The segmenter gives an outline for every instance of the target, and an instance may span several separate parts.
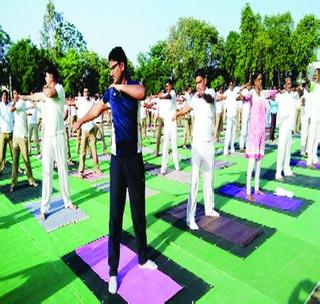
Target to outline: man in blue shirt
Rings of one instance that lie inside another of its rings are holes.
[[[137,246],[139,263],[141,267],[153,270],[157,269],[157,265],[152,261],[147,259],[146,217],[145,216],[145,180],[141,146],[139,142],[138,121],[138,101],[143,99],[145,95],[145,89],[143,85],[138,82],[130,80],[130,76],[127,67],[127,57],[121,47],[115,47],[109,54],[109,60],[110,72],[113,82],[103,96],[103,100],[98,103],[81,119],[75,123],[73,128],[75,132],[82,124],[95,118],[108,108],[107,102],[111,108],[112,116],[112,131],[111,152],[110,177],[110,208],[109,231],[108,253],[109,273],[110,277],[109,284],[109,293],[117,293],[117,277],[120,253],[120,241],[122,229],[123,214],[125,205],[126,189],[128,188],[133,225],[135,233]]]

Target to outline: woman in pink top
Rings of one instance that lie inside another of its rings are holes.
[[[265,138],[266,134],[265,130],[266,126],[266,97],[262,89],[262,80],[263,78],[261,73],[258,73],[253,76],[254,85],[254,89],[250,91],[249,95],[244,96],[244,100],[250,103],[250,111],[248,129],[248,136],[246,148],[246,158],[248,158],[247,183],[246,193],[249,201],[253,201],[253,197],[251,193],[251,182],[253,169],[255,169],[255,183],[254,190],[255,194],[263,194],[259,189],[260,172],[261,160],[264,156],[265,144]]]

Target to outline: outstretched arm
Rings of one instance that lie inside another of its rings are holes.
[[[81,118],[80,120],[76,121],[73,125],[73,131],[77,131],[81,126],[83,124],[94,119],[99,116],[102,112],[108,109],[107,105],[101,100],[99,102],[92,107],[91,108],[86,115]]]
[[[173,120],[176,120],[179,116],[184,115],[190,112],[193,109],[188,105],[184,106],[183,108],[176,112],[173,118]]]

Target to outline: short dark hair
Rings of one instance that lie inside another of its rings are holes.
[[[167,78],[166,84],[172,85],[173,87],[173,81],[170,77],[168,80]]]
[[[49,63],[46,68],[45,71],[46,73],[51,74],[56,82],[58,82],[59,78],[59,75],[58,70],[54,64],[50,63]]]
[[[116,47],[114,47],[110,52],[108,58],[109,61],[114,60],[112,61],[123,62],[125,64],[125,68],[127,68],[127,58],[125,53],[122,47],[118,46]]]
[[[203,79],[206,78],[206,74],[204,69],[203,68],[199,68],[201,69],[196,70],[195,74],[195,78],[199,76],[203,78]]]
[[[4,89],[1,94],[2,96],[5,92],[8,97],[9,95],[8,91]]]

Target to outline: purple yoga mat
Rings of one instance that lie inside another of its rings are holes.
[[[138,264],[138,258],[135,252],[134,252],[127,247],[121,244],[120,251],[120,259],[118,275],[118,294],[129,303],[139,303],[143,304],[150,303],[164,303],[171,298],[182,289],[182,287],[165,274],[158,269],[154,271],[140,268]],[[93,271],[99,275],[101,279],[107,282],[109,281],[108,250],[108,237],[104,237],[75,250],[78,256],[93,269]]]
[[[306,168],[307,168],[307,164],[305,160],[295,159],[291,159],[290,164],[290,165],[295,166]],[[319,170],[320,170],[320,163],[316,163],[318,164],[314,164],[316,169]]]
[[[205,216],[204,213],[203,207],[198,205],[196,211],[196,215],[195,219],[200,229],[210,233],[218,236],[224,239],[240,246],[244,247],[251,243],[255,238],[259,236],[263,231],[259,228],[255,228],[248,225],[239,221],[233,217],[228,217],[230,216],[220,214],[220,217],[213,217]],[[186,214],[187,204],[181,204],[168,210],[168,214],[180,220],[185,220]]]
[[[303,204],[303,201],[299,199],[286,197],[282,196],[278,196],[269,192],[264,192],[264,194],[262,195],[253,194],[254,200],[253,204],[257,204],[272,208],[291,212],[295,212],[301,208]],[[221,187],[218,191],[222,194],[244,200],[248,201],[246,195],[246,187],[230,183]]]

